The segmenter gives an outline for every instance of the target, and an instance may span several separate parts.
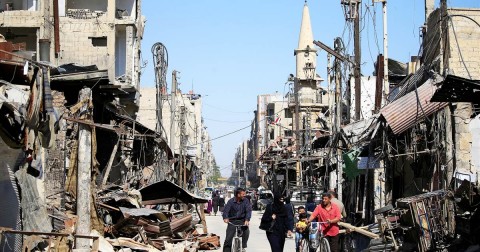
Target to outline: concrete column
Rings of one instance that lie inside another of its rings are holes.
[[[135,35],[134,30],[135,30],[133,26],[126,26],[126,62],[125,71],[127,79],[129,80],[131,85],[136,86],[135,73],[134,69],[135,61],[135,47],[134,49],[135,43]]]
[[[115,31],[116,29],[115,25],[116,19],[115,20],[116,6],[116,0],[108,0],[107,15],[110,31],[109,31],[107,36],[108,64],[108,77],[110,82],[113,83],[115,82],[115,71],[116,73],[115,66],[115,56],[116,35]]]
[[[90,216],[91,182],[91,173],[92,155],[91,151],[92,143],[92,139],[90,126],[80,124],[79,127],[78,152],[77,179],[77,213],[78,219],[76,233],[82,235],[89,235],[91,230]],[[81,239],[77,238],[75,246],[77,252],[90,251],[90,239]],[[85,88],[80,91],[79,97],[79,101],[87,99],[91,99],[91,91],[89,88]],[[88,103],[82,107],[80,111],[84,111],[88,109]]]
[[[446,176],[444,184],[444,188],[448,188],[453,177],[453,172],[455,168],[454,165],[455,151],[454,147],[455,145],[453,141],[452,115],[450,108],[450,106],[448,106],[444,109],[445,125],[445,143],[444,143],[446,150],[446,170],[447,168]]]

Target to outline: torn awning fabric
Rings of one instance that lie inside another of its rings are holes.
[[[166,204],[180,202],[188,204],[207,203],[208,201],[207,199],[196,196],[188,192],[177,185],[169,181],[165,180],[150,185],[141,189],[140,191],[142,198],[143,204]]]

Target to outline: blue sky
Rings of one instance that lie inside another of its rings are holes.
[[[161,42],[166,45],[169,55],[169,66],[167,80],[170,88],[171,73],[173,69],[180,71],[180,88],[184,93],[192,89],[203,96],[203,114],[210,136],[216,137],[247,126],[253,118],[253,112],[256,108],[256,95],[277,92],[283,93],[285,83],[289,74],[295,72],[295,60],[293,52],[297,45],[303,5],[303,0],[222,0],[142,0],[142,11],[147,20],[142,45],[142,59],[148,63],[142,71],[141,85],[146,87],[154,86],[154,76],[152,63],[151,46],[156,42]],[[389,57],[405,62],[417,53],[420,45],[419,28],[424,22],[424,0],[389,0],[388,7]],[[333,40],[337,37],[343,37],[345,43],[351,41],[349,28],[345,28],[345,20],[339,0],[309,0],[308,4],[315,38],[333,47]],[[372,60],[383,50],[382,33],[382,17],[381,4],[371,5],[371,0],[364,0],[362,8],[364,20],[362,24],[362,75],[371,75],[373,68]],[[212,142],[214,154],[224,176],[230,174],[230,167],[236,148],[243,140],[248,139],[250,131],[247,129]],[[448,0],[449,6],[464,7],[480,7],[480,0]],[[320,51],[318,56],[317,71],[322,77],[326,76],[326,52]]]

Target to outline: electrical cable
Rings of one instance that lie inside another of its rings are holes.
[[[472,78],[472,77],[464,60],[463,56],[456,33],[454,24],[452,19],[451,16],[448,16],[448,20],[450,21],[453,33],[457,47],[459,55],[463,65],[464,65],[465,70],[466,70],[468,75],[471,80]],[[476,21],[475,22],[478,26],[478,23]],[[479,26],[480,28],[480,25]]]
[[[225,137],[241,131],[245,129],[249,128],[253,125],[251,124],[249,124],[249,125],[236,130],[222,135],[214,138],[210,139],[209,140],[200,142],[193,145],[188,146],[186,147],[191,147],[201,144],[209,142]]]

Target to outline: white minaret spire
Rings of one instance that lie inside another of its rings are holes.
[[[306,0],[303,9],[302,19],[299,38],[298,47],[295,51],[296,59],[296,76],[298,80],[317,80],[315,68],[316,68],[316,54],[317,50],[313,43],[313,35],[307,2]]]

